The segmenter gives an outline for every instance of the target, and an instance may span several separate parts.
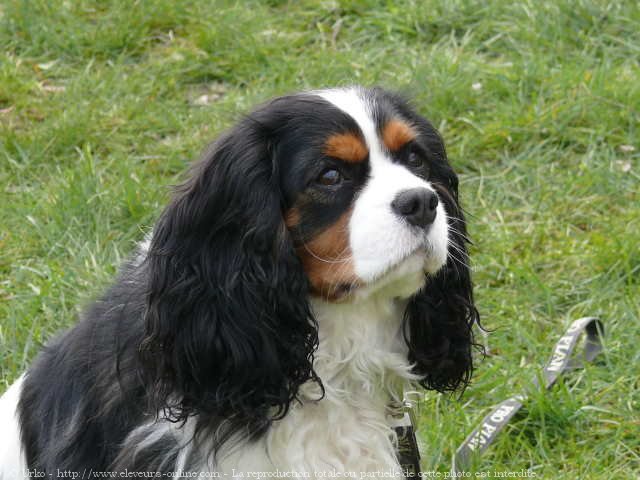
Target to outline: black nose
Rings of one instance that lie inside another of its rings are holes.
[[[414,188],[399,192],[391,204],[392,210],[397,214],[404,218],[412,225],[424,228],[431,224],[435,220],[436,214],[436,208],[438,204],[438,198],[435,192],[426,188]]]

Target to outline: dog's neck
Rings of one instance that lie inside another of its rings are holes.
[[[393,435],[388,416],[389,402],[400,400],[404,385],[414,378],[407,356],[407,349],[402,332],[402,318],[406,302],[368,299],[354,304],[341,303],[331,304],[315,300],[312,305],[319,329],[319,346],[314,358],[314,368],[324,387],[324,396],[321,401],[315,401],[321,396],[316,382],[308,382],[301,387],[298,398],[285,418],[274,423],[265,438],[266,449],[275,465],[286,464],[304,471],[322,471],[331,466],[338,471],[375,471],[397,467]]]
[[[406,301],[370,297],[357,303],[328,303],[317,300],[311,303],[318,323],[319,333],[319,346],[314,358],[314,367],[324,386],[327,395],[350,404],[356,398],[363,395],[377,397],[384,401],[397,400],[401,397],[403,385],[415,378],[410,372],[411,368],[408,358],[408,349],[403,337],[402,322]]]

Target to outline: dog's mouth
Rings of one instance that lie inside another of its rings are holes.
[[[443,263],[436,257],[430,244],[426,242],[403,256],[397,261],[389,265],[371,280],[366,282],[362,281],[340,284],[336,288],[337,296],[340,301],[346,301],[367,298],[373,295],[381,297],[396,298],[408,298],[419,290],[424,285],[425,275],[434,274],[442,267]]]

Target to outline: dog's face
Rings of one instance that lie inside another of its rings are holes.
[[[148,383],[156,387],[157,408],[165,408],[171,399],[177,399],[178,419],[199,411],[234,419],[231,428],[251,424],[259,430],[275,416],[284,415],[302,383],[317,379],[312,357],[318,344],[318,325],[311,307],[311,297],[330,302],[358,302],[370,296],[405,299],[405,311],[399,318],[407,345],[408,359],[424,387],[450,391],[468,381],[471,370],[472,325],[477,318],[468,266],[465,221],[458,203],[457,177],[447,161],[443,144],[436,130],[400,98],[381,89],[348,88],[305,93],[277,98],[252,112],[210,146],[158,220],[144,265],[149,282],[145,313],[146,334],[140,349]]]
[[[322,91],[280,99],[266,107],[274,116],[285,115],[287,120],[274,139],[274,161],[279,165],[284,201],[284,219],[308,278],[312,294],[330,301],[355,301],[381,289],[385,295],[408,297],[424,284],[424,272],[434,274],[446,263],[448,238],[447,213],[440,196],[453,173],[446,163],[444,147],[438,134],[428,122],[410,110],[402,100],[381,90],[344,89]]]

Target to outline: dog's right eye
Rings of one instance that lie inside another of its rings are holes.
[[[316,182],[317,183],[324,186],[334,186],[339,184],[342,180],[342,174],[338,170],[334,169],[326,169],[317,177]]]

